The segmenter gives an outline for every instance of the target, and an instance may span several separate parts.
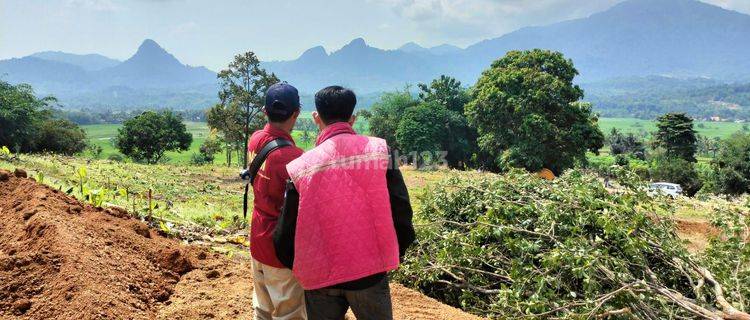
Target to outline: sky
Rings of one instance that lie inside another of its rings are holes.
[[[391,50],[411,41],[427,47],[447,43],[464,47],[485,39],[497,37],[525,26],[542,25],[583,17],[606,9],[623,0],[303,0],[297,1],[215,0],[211,1],[193,0],[0,0],[0,59],[20,57],[41,51],[51,50],[82,54],[97,53],[120,60],[129,58],[144,39],[153,39],[185,64],[205,66],[213,70],[222,69],[236,53],[252,50],[263,60],[284,60],[295,59],[308,48],[321,45],[329,52],[336,50],[355,38],[362,37],[372,46]],[[728,9],[750,14],[750,0],[704,0]]]

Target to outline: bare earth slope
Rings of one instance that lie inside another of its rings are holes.
[[[96,208],[82,203],[58,191],[0,169],[0,319],[252,319],[251,301],[252,289],[249,263],[241,260],[230,260],[201,248],[181,244],[176,240],[163,237],[126,213],[117,210]],[[398,285],[392,285],[396,319],[478,319],[472,316]]]

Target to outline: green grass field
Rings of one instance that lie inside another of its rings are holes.
[[[90,142],[95,145],[102,147],[102,153],[101,158],[106,158],[113,154],[119,153],[114,146],[112,139],[117,135],[117,129],[121,126],[116,124],[100,124],[96,125],[86,125],[82,126],[85,131]],[[184,152],[166,152],[166,163],[185,164],[190,163],[191,155],[198,152],[199,148],[210,132],[206,123],[198,122],[186,122],[187,129],[193,136],[193,141],[189,150]],[[614,128],[626,132],[649,134],[657,129],[653,121],[630,118],[601,118],[599,122],[600,127],[606,135]],[[703,136],[725,138],[738,131],[742,131],[745,126],[741,123],[723,122],[696,122],[696,130]],[[310,131],[308,139],[302,139],[303,132],[297,130],[292,134],[298,146],[306,150],[312,148],[316,134]],[[357,124],[357,131],[367,132],[367,122],[360,118]],[[214,164],[226,164],[226,153],[218,153]],[[299,117],[304,118],[311,118],[310,112],[305,112]],[[92,156],[89,152],[86,156]]]
[[[115,148],[113,140],[116,136],[121,125],[117,124],[99,124],[95,125],[83,125],[82,127],[86,132],[88,140],[91,144],[102,147],[101,158],[107,159],[110,155],[121,153]],[[186,122],[186,126],[188,130],[193,136],[193,141],[189,150],[182,152],[167,152],[165,155],[167,163],[184,164],[190,163],[191,155],[199,152],[199,147],[209,135],[210,131],[206,123],[198,122]],[[293,134],[295,141],[302,149],[310,149],[314,143],[315,133],[309,133],[311,138],[308,140],[302,139],[303,132],[296,130]],[[226,154],[223,152],[216,155],[215,164],[226,164]],[[87,152],[86,156],[91,156],[91,152]],[[233,162],[237,160],[233,159]]]
[[[626,133],[641,133],[649,134],[657,130],[654,121],[648,120],[643,120],[632,118],[601,118],[598,122],[603,133],[608,134],[614,128]],[[744,123],[724,122],[713,122],[697,121],[695,124],[696,131],[701,135],[713,138],[726,138],[737,132],[747,128]]]

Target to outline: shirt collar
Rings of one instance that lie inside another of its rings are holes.
[[[336,135],[341,134],[356,134],[355,130],[352,127],[348,122],[337,122],[327,126],[326,128],[322,130],[318,137],[316,141],[316,146],[319,145],[326,140]]]
[[[290,142],[294,143],[294,139],[293,138],[290,134],[285,131],[271,125],[271,124],[267,123],[264,128],[264,132],[265,131],[271,136],[275,138],[283,138],[290,141]]]

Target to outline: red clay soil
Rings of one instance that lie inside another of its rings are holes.
[[[123,211],[93,207],[25,177],[25,173],[14,174],[0,169],[0,319],[252,319],[252,282],[249,264],[245,261],[233,261],[198,247],[183,245],[179,241],[163,237]],[[395,319],[479,319],[456,309],[445,305],[399,285],[392,285]]]
[[[687,248],[692,252],[700,252],[706,249],[708,242],[711,237],[715,237],[719,235],[720,231],[711,225],[708,221],[700,220],[676,219],[675,221],[677,226],[678,236],[682,239],[687,241]]]

